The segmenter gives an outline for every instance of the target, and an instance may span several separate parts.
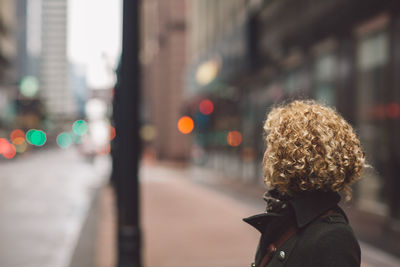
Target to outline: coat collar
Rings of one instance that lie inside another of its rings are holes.
[[[335,192],[320,192],[311,192],[300,194],[289,200],[289,202],[294,211],[297,225],[300,229],[301,228],[308,224],[329,210],[336,207],[339,202],[341,198],[339,194]]]
[[[309,192],[305,193],[298,194],[291,198],[287,200],[288,204],[292,209],[296,223],[298,228],[302,228],[320,216],[327,211],[331,209],[336,207],[341,198],[339,194],[335,192]],[[264,213],[255,215],[244,219],[243,220],[248,223],[254,227],[262,233],[265,228],[265,224],[270,224],[272,221],[282,217],[284,214],[269,212],[264,212]]]

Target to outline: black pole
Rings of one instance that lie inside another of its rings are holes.
[[[118,225],[117,233],[118,244],[117,267],[141,267],[141,234],[139,220],[139,198],[138,167],[140,152],[139,130],[140,124],[139,120],[140,78],[139,47],[139,16],[140,0],[123,0],[123,22],[122,53],[121,60],[117,75],[118,79],[115,89],[113,115],[116,131],[117,133],[113,149],[113,181],[115,188],[117,201]]]

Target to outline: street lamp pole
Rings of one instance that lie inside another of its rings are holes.
[[[118,79],[115,89],[113,116],[117,135],[113,149],[113,180],[115,187],[117,203],[118,222],[117,237],[118,242],[117,267],[141,267],[141,236],[139,214],[139,195],[138,168],[140,153],[140,146],[139,133],[140,123],[139,119],[140,79],[139,45],[140,29],[139,23],[140,5],[140,0],[123,0],[123,22],[122,45],[122,53],[121,60],[117,75]]]

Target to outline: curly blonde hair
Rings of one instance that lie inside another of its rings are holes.
[[[351,184],[360,179],[365,160],[365,156],[358,139],[352,127],[333,109],[322,105],[314,101],[295,101],[283,106],[274,108],[268,115],[264,125],[265,139],[268,148],[264,158],[263,164],[266,184],[271,187],[276,188],[279,192],[290,195],[301,192],[322,191],[345,192],[347,201],[351,198]]]

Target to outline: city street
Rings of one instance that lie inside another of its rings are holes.
[[[115,223],[111,190],[102,190],[97,205],[90,205],[96,192],[105,183],[111,165],[107,158],[97,158],[92,165],[83,159],[76,150],[52,150],[29,154],[9,162],[1,161],[0,194],[0,237],[0,267],[62,267],[79,266],[90,267],[81,262],[90,262],[88,254],[83,254],[83,261],[79,262],[79,258],[72,259],[79,240],[88,231],[84,226],[91,208],[100,207],[94,214],[93,221],[100,222],[98,226],[91,224],[98,232],[97,240],[96,267],[112,267],[115,260],[115,244],[113,231]],[[213,171],[197,168],[183,168],[172,164],[144,163],[141,169],[141,199],[144,266],[180,267],[187,266],[200,267],[249,266],[252,261],[258,240],[258,233],[243,222],[242,218],[260,211],[264,208],[261,196],[263,189],[250,184],[244,185],[234,180],[224,178]],[[368,245],[362,243],[363,267],[389,267],[400,266],[399,262],[396,258]]]
[[[193,267],[202,266],[229,267],[249,266],[252,261],[258,240],[258,233],[249,226],[242,222],[242,218],[263,210],[263,203],[261,199],[262,189],[249,185],[241,186],[235,181],[223,179],[215,172],[198,168],[183,169],[167,165],[151,165],[145,164],[142,168],[141,176],[142,180],[143,218],[142,230],[144,235],[145,266],[149,267],[158,266],[168,267],[185,266]],[[394,267],[400,266],[399,260],[371,246],[361,243],[362,249],[362,267]]]
[[[68,267],[73,253],[83,224],[87,215],[94,192],[99,188],[108,173],[108,158],[98,158],[93,165],[87,162],[73,149],[66,150],[54,149],[24,155],[12,161],[0,161],[0,168],[1,172],[0,179],[0,266],[5,267]]]

